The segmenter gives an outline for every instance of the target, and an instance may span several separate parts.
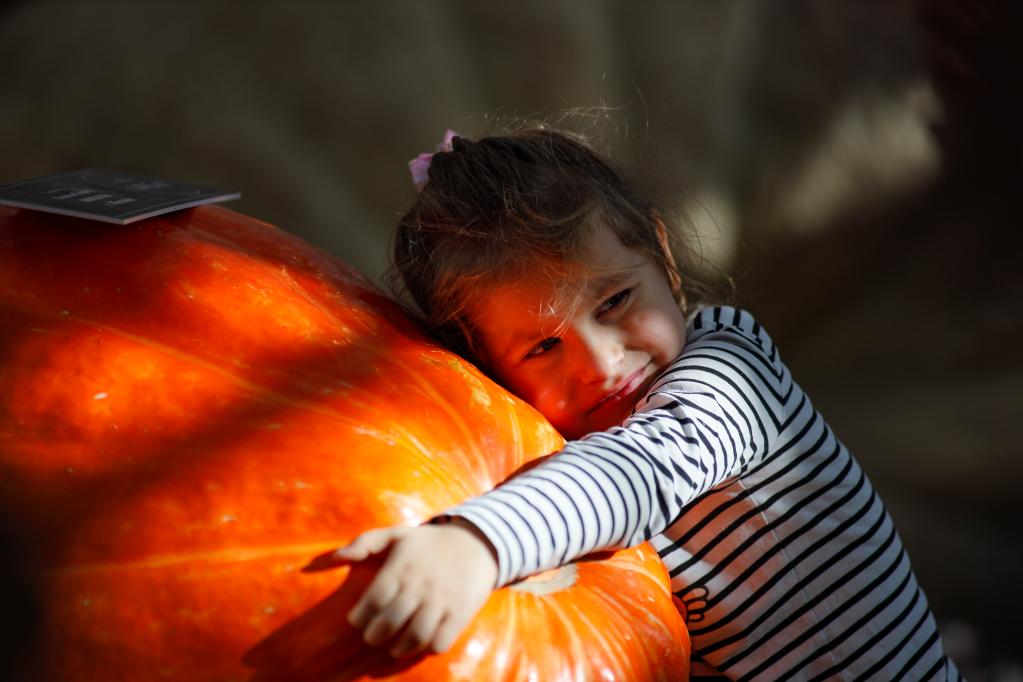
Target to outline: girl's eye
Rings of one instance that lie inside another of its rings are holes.
[[[596,310],[596,314],[599,315],[615,309],[625,303],[631,295],[631,288],[629,289],[625,289],[613,295],[601,303]]]
[[[552,336],[541,341],[528,351],[524,357],[524,359],[528,359],[539,356],[553,349],[561,340]]]

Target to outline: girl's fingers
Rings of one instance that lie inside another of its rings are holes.
[[[348,622],[354,627],[360,630],[364,629],[374,616],[390,606],[399,594],[400,580],[395,576],[393,571],[388,571],[388,566],[384,565],[350,611],[348,615]]]
[[[333,555],[339,560],[354,562],[365,560],[368,556],[382,552],[401,534],[402,528],[382,528],[363,533],[348,545],[334,550]]]
[[[370,645],[379,645],[389,640],[407,624],[420,606],[417,596],[405,591],[399,590],[397,597],[382,610],[371,616],[363,632],[363,640]]]
[[[420,652],[431,646],[438,653],[447,649],[437,649],[436,634],[444,613],[443,609],[433,601],[428,601],[423,603],[410,620],[408,626],[389,650],[391,655],[396,658]]]
[[[316,556],[305,566],[301,570],[305,572],[317,572],[347,565],[364,560],[370,556],[384,551],[392,542],[400,536],[403,528],[382,528],[365,532],[347,545]]]
[[[348,565],[351,561],[341,558],[336,555],[336,550],[332,550],[316,556],[305,566],[301,568],[301,571],[307,573],[322,571]]]
[[[460,610],[448,613],[444,619],[438,624],[436,631],[433,637],[433,644],[432,649],[437,653],[442,653],[448,650],[468,625],[475,611]]]

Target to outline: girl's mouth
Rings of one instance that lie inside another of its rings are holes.
[[[646,386],[649,364],[641,368],[627,377],[615,387],[610,392],[595,403],[593,407],[588,410],[589,414],[605,408],[618,407],[627,402],[630,408],[641,398]]]

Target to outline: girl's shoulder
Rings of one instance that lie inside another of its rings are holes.
[[[776,356],[776,350],[770,336],[751,313],[743,309],[729,306],[701,306],[692,312],[687,319],[686,350],[695,345],[702,345],[713,342],[743,345],[758,353],[762,353],[773,360]]]
[[[788,371],[784,366],[771,338],[752,314],[744,309],[728,306],[707,306],[696,310],[688,317],[686,338],[683,350],[676,360],[669,364],[652,384],[646,398],[637,404],[636,411],[641,412],[674,400],[680,394],[719,389],[726,392],[733,391],[741,385],[749,389],[742,392],[750,401],[764,401],[773,395],[775,399],[785,392],[781,387],[788,381]],[[763,391],[765,385],[774,388]]]

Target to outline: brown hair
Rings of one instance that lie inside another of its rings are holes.
[[[457,135],[452,141],[452,151],[435,153],[429,167],[428,178],[412,208],[400,220],[395,234],[392,282],[398,295],[412,299],[428,329],[447,347],[479,364],[483,359],[474,343],[471,317],[472,305],[494,285],[520,278],[569,283],[577,271],[591,231],[597,225],[607,225],[625,246],[649,256],[668,273],[673,264],[660,245],[657,226],[664,221],[652,205],[642,200],[614,169],[583,138],[540,125],[473,141]],[[665,230],[671,255],[683,275],[678,300],[683,311],[704,298],[708,288],[690,275],[691,254],[669,224]]]

